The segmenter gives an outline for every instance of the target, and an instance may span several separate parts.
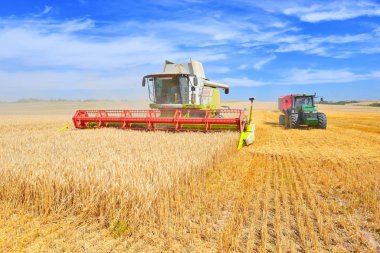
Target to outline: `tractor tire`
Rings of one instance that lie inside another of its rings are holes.
[[[291,122],[290,124],[291,120],[289,115],[287,115],[283,118],[285,119],[284,125],[286,129],[292,128],[291,127]]]
[[[297,129],[295,128],[299,128],[300,124],[299,119],[299,115],[297,114],[291,114],[289,118],[289,119],[290,128]]]
[[[279,118],[279,125],[283,125],[284,127],[285,123],[285,115],[280,115]]]
[[[322,129],[326,129],[327,127],[327,118],[325,114],[323,113],[318,113],[317,118],[318,116],[318,128]]]

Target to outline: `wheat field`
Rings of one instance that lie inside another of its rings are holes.
[[[2,115],[0,126],[0,251],[9,252],[262,252],[373,252],[380,251],[380,110],[363,106],[353,108],[345,106],[319,106],[328,116],[328,130],[310,129],[287,130],[277,125],[278,114],[274,103],[256,103],[255,105],[256,143],[238,152],[235,148],[237,135],[232,133],[202,134],[188,133],[174,134],[119,131],[115,129],[87,130],[73,130],[55,133],[66,122],[73,105],[31,106],[38,109],[36,115],[22,115],[23,108],[15,108],[16,116]],[[247,103],[232,103],[239,108],[247,107]],[[52,111],[59,111],[59,115],[49,116]]]
[[[100,219],[107,223],[115,219],[124,219],[133,225],[147,213],[156,214],[169,206],[154,206],[158,203],[164,203],[174,197],[179,185],[187,185],[190,189],[192,178],[202,176],[204,168],[212,167],[217,154],[225,152],[238,137],[238,133],[219,134],[185,133],[180,135],[171,133],[122,131],[117,129],[75,130],[55,133],[50,130],[58,127],[53,120],[40,118],[23,120],[13,119],[4,119],[0,126],[4,133],[0,150],[2,166],[0,185],[0,199],[6,200],[15,207],[21,207],[38,214],[48,215],[50,214],[79,215],[86,219]]]

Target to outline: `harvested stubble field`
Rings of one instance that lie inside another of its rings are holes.
[[[0,115],[0,251],[55,252],[59,251],[80,252],[218,252],[263,252],[380,251],[380,110],[363,106],[355,108],[344,106],[318,106],[328,115],[328,130],[311,129],[286,130],[277,125],[278,114],[273,103],[256,103],[255,118],[257,139],[255,144],[238,152],[234,148],[236,134],[174,134],[119,131],[114,129],[54,132],[71,117],[67,114],[79,105],[70,103],[52,104],[39,103],[31,105],[2,105],[13,109],[17,116]],[[32,107],[39,115],[22,116],[22,112]],[[53,106],[61,115],[49,117]],[[238,107],[247,107],[246,103],[233,103]]]

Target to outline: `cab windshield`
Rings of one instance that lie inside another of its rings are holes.
[[[302,105],[314,106],[313,105],[313,98],[311,97],[296,97],[295,100],[295,109],[298,110],[302,109]]]
[[[150,91],[151,99],[154,103],[161,104],[189,104],[189,81],[187,77],[181,76],[155,76],[148,78]]]

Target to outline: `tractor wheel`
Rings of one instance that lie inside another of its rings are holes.
[[[291,117],[288,115],[287,114],[284,118],[285,120],[284,124],[285,128],[289,129],[290,127],[291,129]]]
[[[290,118],[290,128],[294,128],[292,129],[298,128],[300,124],[299,119],[299,115],[297,114],[291,114],[289,120]]]
[[[285,125],[285,115],[280,115],[279,118],[279,125]]]
[[[318,113],[317,118],[318,116],[318,127],[322,129],[326,129],[327,125],[327,119],[325,114],[323,113]]]

